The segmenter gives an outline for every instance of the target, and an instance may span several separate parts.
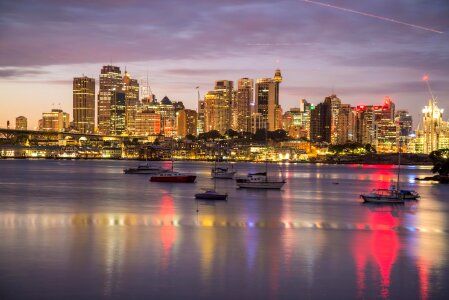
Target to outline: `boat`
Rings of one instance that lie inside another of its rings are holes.
[[[162,182],[181,183],[194,183],[196,179],[196,175],[190,175],[178,172],[170,171],[165,171],[167,172],[160,173],[156,175],[150,177],[150,182]]]
[[[157,174],[165,172],[166,170],[158,166],[153,166],[147,163],[145,164],[141,164],[134,168],[128,168],[123,170],[124,173],[127,174]]]
[[[407,200],[416,200],[421,196],[417,192],[410,190],[402,190],[399,188],[400,180],[399,182],[400,174],[401,155],[400,146],[400,141],[399,143],[398,158],[397,177],[396,184],[392,183],[389,189],[375,189],[370,192],[372,193],[364,194],[359,195],[365,202],[378,203],[403,203]]]
[[[151,176],[149,181],[152,182],[161,182],[180,183],[194,183],[196,179],[196,175],[187,174],[174,171],[174,164],[173,155],[171,154],[172,159],[171,170],[162,172],[158,174]],[[173,148],[173,141],[172,143],[172,150]]]
[[[203,192],[195,194],[195,198],[197,199],[210,200],[226,200],[228,195],[226,194],[228,193],[222,194],[218,193],[216,190],[216,179],[219,177],[213,177],[214,184],[214,188],[211,190],[205,190],[205,192]],[[216,170],[218,169],[216,165],[217,161],[216,159],[214,163],[214,168],[211,170]]]
[[[227,167],[215,167],[211,169],[211,174],[212,178],[221,179],[233,179],[236,172],[232,168],[231,170]]]
[[[405,202],[404,198],[399,191],[390,189],[374,189],[369,193],[365,194],[361,194],[360,197],[365,201],[363,202],[372,203],[385,203],[400,204],[404,204]]]
[[[420,198],[420,197],[419,193],[413,190],[399,190],[400,194],[403,196],[404,200],[416,200]]]
[[[250,173],[244,178],[238,178],[236,179],[236,183],[239,188],[244,188],[265,189],[281,189],[286,182],[285,179],[280,180],[282,181],[268,179],[267,172],[261,172],[257,173]]]
[[[267,172],[268,168],[268,162],[266,158],[265,163],[265,171],[256,173],[249,173],[246,177],[242,178],[237,178],[236,183],[239,188],[267,189],[281,189],[286,182],[286,181],[281,170],[282,180],[270,179],[269,180]],[[266,144],[268,144],[267,132],[265,129],[265,134]]]
[[[217,192],[214,190],[205,190],[207,191],[195,194],[195,198],[197,199],[210,200],[227,200],[227,193],[223,194],[221,194]]]

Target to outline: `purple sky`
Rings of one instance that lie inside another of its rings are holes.
[[[166,95],[173,100],[181,100],[188,108],[196,108],[196,86],[200,86],[201,95],[212,89],[215,80],[224,79],[237,81],[241,77],[259,78],[273,76],[276,68],[280,68],[284,77],[280,101],[284,111],[297,105],[299,99],[305,98],[316,104],[334,91],[344,102],[352,104],[380,104],[384,96],[389,95],[399,108],[408,109],[416,119],[429,96],[421,77],[429,73],[431,85],[441,108],[449,109],[449,0],[321,0],[321,2],[441,31],[441,34],[303,1],[229,1],[199,0],[129,1],[103,0],[90,1],[54,0],[0,0],[0,127],[5,127],[7,119],[14,125],[16,116],[23,115],[29,119],[29,128],[34,128],[42,113],[51,109],[53,104],[72,114],[72,77],[84,74],[98,79],[102,65],[112,63],[128,70],[133,78],[144,79],[148,71],[152,90],[160,100]]]

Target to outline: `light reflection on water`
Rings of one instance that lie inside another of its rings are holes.
[[[282,191],[257,191],[236,189],[232,180],[217,181],[217,189],[229,192],[229,202],[196,202],[192,195],[202,187],[211,186],[212,182],[208,177],[210,164],[176,162],[176,168],[199,174],[197,184],[176,185],[149,183],[148,176],[124,176],[120,170],[134,162],[94,161],[1,161],[0,166],[2,170],[0,185],[0,296],[6,299],[26,299],[33,295],[41,295],[43,299],[65,299],[139,298],[176,299],[180,297],[202,299],[218,298],[281,299],[311,298],[316,299],[342,298],[421,299],[443,298],[448,291],[449,268],[447,259],[449,226],[447,221],[449,192],[446,186],[416,182],[409,179],[428,175],[428,168],[403,168],[401,178],[402,185],[420,192],[423,200],[410,202],[402,206],[363,205],[357,195],[373,188],[388,187],[396,177],[396,168],[388,166],[283,165],[288,182]],[[262,169],[264,164],[234,164],[241,175],[248,170],[254,171]],[[270,170],[278,171],[279,165],[270,165]]]

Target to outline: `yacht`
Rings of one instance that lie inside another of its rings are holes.
[[[194,183],[196,179],[196,175],[190,175],[172,171],[167,171],[150,177],[150,182],[162,182],[181,183]]]
[[[197,199],[210,200],[226,200],[228,195],[226,194],[228,193],[222,194],[221,194],[217,192],[214,190],[205,190],[207,191],[195,194],[195,198]]]
[[[236,172],[232,168],[231,170],[227,167],[215,167],[211,169],[211,174],[212,178],[221,179],[233,179],[234,176]]]
[[[405,203],[404,197],[403,196],[399,191],[391,189],[374,189],[369,193],[365,194],[361,194],[360,197],[365,201],[363,202],[372,203],[384,203],[401,204]]]
[[[259,173],[250,173],[244,178],[240,178],[236,179],[236,183],[238,187],[243,188],[266,189],[281,189],[286,182],[284,178],[281,181],[268,179],[267,172],[261,172]]]
[[[166,170],[158,166],[153,166],[147,163],[145,164],[141,164],[134,168],[128,168],[123,170],[124,173],[127,174],[156,174],[165,172]]]

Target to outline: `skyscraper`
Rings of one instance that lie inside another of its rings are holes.
[[[205,107],[204,111],[205,123],[205,132],[208,132],[212,130],[217,130],[223,135],[227,130],[231,128],[231,105],[233,101],[233,82],[226,80],[215,81],[215,88],[213,91],[209,91],[205,96]]]
[[[310,138],[312,142],[324,142],[331,143],[331,138],[332,116],[332,107],[330,101],[325,101],[315,106],[313,110],[311,110],[310,127]]]
[[[110,125],[109,134],[116,135],[120,135],[125,133],[126,113],[126,100],[125,93],[120,87],[112,91],[112,95],[110,106]]]
[[[281,114],[281,110],[279,104],[279,86],[282,81],[281,71],[278,68],[273,79],[269,78],[263,78],[257,79],[255,87],[255,97],[256,113],[260,113],[262,117],[267,124],[266,129],[267,127],[269,131],[273,131],[282,128]]]
[[[237,93],[235,97],[235,105],[233,105],[233,119],[235,119],[235,130],[245,132],[251,131],[251,106],[253,102],[254,92],[254,80],[247,78],[243,78],[238,81],[238,88]]]
[[[82,133],[94,133],[95,125],[95,79],[84,76],[82,77],[75,77],[73,80],[73,125],[75,129]]]
[[[125,105],[126,109],[125,118],[125,126],[127,134],[133,134],[135,130],[135,121],[137,108],[139,104],[139,84],[136,79],[132,79],[129,73],[125,69],[125,73],[123,77],[123,90],[125,93]]]
[[[184,137],[187,135],[196,135],[197,125],[197,113],[195,110],[185,109],[177,112],[177,135],[180,137]]]
[[[122,82],[120,67],[108,65],[102,67],[99,81],[98,108],[98,129],[99,133],[104,134],[110,134],[111,128],[111,103],[115,94],[115,90],[121,90]]]

